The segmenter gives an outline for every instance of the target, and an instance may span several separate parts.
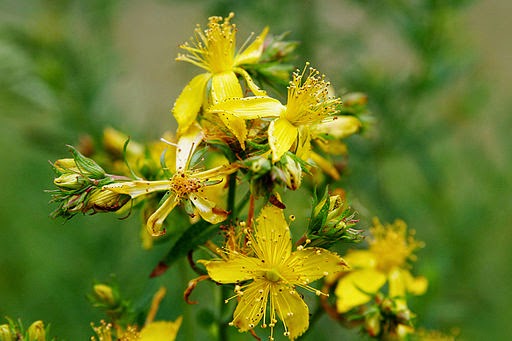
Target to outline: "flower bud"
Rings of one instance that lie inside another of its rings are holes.
[[[323,195],[314,206],[312,211],[310,223],[308,227],[308,237],[312,242],[311,246],[327,247],[342,239],[358,242],[362,240],[362,236],[361,231],[352,228],[358,222],[355,218],[355,213],[348,207],[344,203],[342,195],[329,195],[327,189]]]
[[[373,337],[377,337],[380,333],[381,329],[381,320],[380,315],[378,313],[365,316],[364,327],[369,336]]]
[[[28,340],[33,341],[46,341],[46,333],[45,329],[44,324],[43,322],[39,320],[32,323],[28,329],[27,334],[28,332]]]
[[[8,324],[3,324],[1,325],[0,326],[0,341],[13,341],[15,340],[15,336],[13,332],[11,330]]]
[[[368,97],[366,94],[359,92],[352,92],[354,93],[349,93],[343,96],[342,101],[343,101],[343,105],[347,107],[350,107],[358,105],[362,106],[366,105],[368,101]]]
[[[300,164],[296,160],[292,159],[289,155],[285,154],[281,159],[280,163],[284,165],[283,170],[283,181],[289,189],[295,190],[300,187],[302,178],[302,169]]]
[[[78,150],[71,146],[68,146],[70,150],[73,155],[76,165],[81,173],[85,176],[89,177],[93,179],[100,179],[105,177],[106,175],[105,171],[93,160],[82,155]]]
[[[96,284],[93,288],[94,295],[96,300],[109,307],[114,307],[117,303],[116,304],[117,299],[112,288],[112,287],[109,286],[104,284]]]
[[[108,190],[98,188],[94,188],[90,193],[88,198],[86,207],[85,212],[92,210],[94,213],[99,212],[109,212],[116,211],[129,201],[131,197],[128,195],[121,194]]]
[[[56,186],[60,188],[73,190],[83,188],[87,183],[88,182],[81,174],[77,173],[65,173],[60,176],[54,179],[54,183]]]

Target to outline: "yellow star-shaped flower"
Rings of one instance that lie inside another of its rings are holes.
[[[254,64],[258,62],[263,50],[263,43],[269,28],[264,29],[260,35],[256,37],[254,41],[243,49],[236,51],[236,26],[229,21],[235,16],[231,12],[227,18],[215,16],[209,18],[208,29],[203,31],[199,25],[195,31],[195,40],[190,44],[186,43],[180,46],[188,54],[180,54],[175,60],[188,62],[205,70],[206,72],[195,76],[183,90],[177,99],[172,110],[173,114],[177,121],[180,134],[186,131],[195,121],[201,107],[229,98],[244,96],[237,75],[242,76],[248,88],[256,95],[265,95],[264,91],[258,88],[249,75],[243,68],[243,64]],[[244,121],[232,116],[229,120],[225,120],[224,124],[237,132],[236,136],[243,145],[247,131]]]
[[[276,316],[281,320],[284,326],[285,334],[292,340],[303,334],[309,326],[309,311],[307,305],[295,289],[298,286],[314,292],[318,295],[324,294],[316,289],[312,288],[309,284],[325,276],[343,271],[348,268],[345,261],[335,253],[319,248],[308,248],[298,247],[296,251],[292,251],[292,242],[288,225],[281,210],[270,205],[263,208],[257,219],[254,234],[246,230],[251,254],[243,254],[232,249],[227,250],[228,256],[224,259],[203,261],[211,278],[218,283],[236,283],[235,292],[239,300],[231,325],[236,326],[241,331],[247,331],[254,328],[262,319],[262,327],[271,327],[271,339],[273,339],[273,328],[277,322]],[[267,304],[270,308],[267,315]],[[243,284],[246,280],[251,282]]]
[[[218,113],[223,121],[228,120],[232,116],[245,119],[252,119],[270,117],[278,117],[270,123],[268,130],[268,140],[273,156],[273,162],[278,161],[296,142],[295,153],[306,160],[309,155],[311,134],[311,126],[332,118],[332,114],[336,113],[341,102],[339,98],[330,97],[330,83],[315,69],[309,68],[308,63],[302,72],[295,72],[288,87],[288,94],[286,107],[277,100],[267,96],[258,96],[242,98],[231,98],[213,105],[207,110],[212,113]],[[237,135],[236,131],[232,130],[233,134]],[[306,75],[306,70],[310,71]]]
[[[162,226],[166,218],[177,205],[183,200],[189,200],[195,207],[202,218],[213,224],[218,223],[226,219],[228,212],[218,208],[215,202],[207,198],[205,187],[222,181],[223,176],[235,172],[238,167],[234,164],[227,164],[203,171],[194,171],[189,169],[190,159],[201,142],[204,136],[199,126],[194,125],[179,139],[177,145],[175,170],[173,176],[168,180],[147,181],[141,180],[114,183],[105,186],[101,189],[121,194],[128,194],[134,199],[155,192],[168,191],[168,196],[155,212],[147,220],[146,227],[149,233],[155,237],[165,233]]]
[[[371,230],[372,237],[369,242],[370,246],[369,250],[357,250],[348,253],[345,258],[354,269],[345,276],[341,278],[335,291],[337,298],[337,309],[339,313],[344,313],[355,307],[371,301],[371,294],[377,293],[381,287],[388,283],[390,297],[396,298],[398,303],[406,307],[405,295],[409,293],[420,295],[425,292],[428,284],[424,277],[413,277],[408,268],[407,260],[414,259],[413,251],[422,245],[411,237],[407,238],[407,227],[403,221],[398,220],[394,224],[384,226],[376,219]]]

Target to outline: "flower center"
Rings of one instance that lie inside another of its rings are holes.
[[[179,198],[187,194],[197,192],[202,186],[199,180],[195,179],[191,177],[183,171],[177,171],[171,179],[171,189]]]
[[[281,276],[277,270],[273,268],[274,269],[267,270],[264,275],[264,277],[268,280],[272,282],[278,282],[281,278]]]

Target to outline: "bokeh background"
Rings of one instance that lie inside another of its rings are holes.
[[[412,301],[412,309],[418,313],[418,324],[429,328],[447,331],[457,328],[462,340],[502,340],[512,333],[511,289],[512,245],[511,151],[512,103],[509,93],[512,82],[512,46],[510,42],[512,2],[505,0],[470,1],[464,0],[367,1],[317,0],[206,1],[0,0],[0,258],[0,317],[20,318],[27,324],[39,318],[51,324],[52,332],[60,340],[85,340],[92,335],[89,323],[102,317],[85,299],[94,281],[105,281],[114,273],[124,292],[142,306],[150,299],[142,294],[165,284],[170,293],[160,309],[159,318],[173,319],[184,313],[184,324],[180,340],[202,339],[201,325],[208,325],[208,310],[200,306],[187,308],[180,297],[192,272],[180,261],[162,277],[150,281],[147,275],[170,246],[164,243],[147,252],[141,249],[138,234],[140,221],[137,214],[122,222],[113,215],[79,216],[65,223],[48,217],[53,207],[48,204],[53,173],[48,161],[69,156],[65,144],[79,144],[86,134],[99,143],[104,126],[113,126],[140,140],[155,139],[176,126],[169,111],[180,90],[198,69],[175,61],[179,43],[188,40],[196,23],[204,25],[209,15],[224,15],[235,10],[240,39],[269,25],[273,33],[290,32],[289,39],[301,41],[297,66],[307,60],[327,75],[340,92],[359,91],[367,93],[375,122],[365,134],[348,139],[350,154],[346,176],[341,180],[360,216],[362,228],[376,215],[386,222],[402,217],[427,245],[419,254],[416,270],[430,278],[429,293]],[[361,338],[357,331],[344,332],[325,317],[305,339],[324,341],[337,335],[356,340]]]

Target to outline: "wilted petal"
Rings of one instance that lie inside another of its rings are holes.
[[[170,195],[164,202],[149,218],[146,224],[146,227],[149,233],[153,236],[159,236],[165,234],[165,231],[162,230],[163,223],[167,217],[174,208],[178,203],[178,199],[174,193],[171,193]]]
[[[189,198],[192,202],[198,211],[201,217],[205,220],[213,224],[219,223],[223,221],[227,218],[228,212],[219,208],[216,208],[216,203],[201,196],[196,193],[190,193]]]
[[[142,195],[146,195],[150,193],[161,191],[166,191],[170,189],[170,181],[166,180],[161,180],[157,181],[135,181],[123,182],[115,183],[103,186],[101,190],[108,190],[120,194],[125,194],[129,195],[133,198],[136,198]]]
[[[359,270],[348,274],[341,279],[340,280],[335,290],[335,294],[337,297],[337,309],[339,313],[344,313],[357,306],[367,303],[371,298],[370,294],[376,293],[386,282],[386,276],[380,272],[370,269],[365,270]]]
[[[199,145],[204,137],[204,134],[201,129],[199,125],[193,123],[189,128],[179,139],[177,142],[176,159],[176,171],[182,171],[188,169],[190,160],[196,149]]]

